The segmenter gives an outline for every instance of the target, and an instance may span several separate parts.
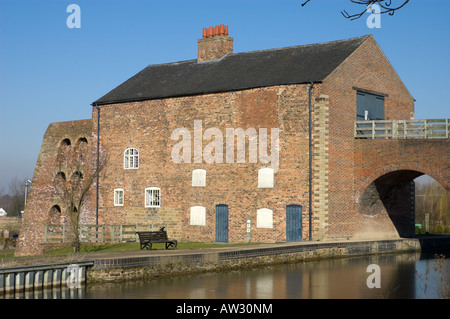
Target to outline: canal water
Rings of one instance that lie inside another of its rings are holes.
[[[236,271],[197,274],[163,279],[144,280],[122,283],[105,283],[88,286],[82,296],[87,299],[250,299],[395,299],[434,299],[450,297],[450,254],[439,262],[432,256],[415,253],[383,255],[313,261]]]

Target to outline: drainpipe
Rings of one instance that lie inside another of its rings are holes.
[[[315,83],[311,82],[309,88],[309,104],[308,108],[309,118],[308,124],[309,122],[309,240],[312,241],[312,204],[313,206],[312,199],[312,100],[312,89]]]
[[[96,173],[97,173],[96,180],[96,224],[98,227],[98,222],[99,198],[99,150],[100,142],[99,144],[100,138],[100,108],[97,104],[95,106],[97,110],[97,154]]]

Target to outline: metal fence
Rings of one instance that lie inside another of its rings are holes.
[[[85,224],[79,226],[79,236],[81,242],[86,243],[113,243],[134,242],[138,240],[136,233],[138,231],[149,231],[158,230],[165,225],[99,225],[91,224],[87,225]],[[70,243],[74,238],[74,232],[71,225],[46,225],[44,231],[44,243]]]
[[[428,119],[424,120],[379,120],[355,121],[354,132],[354,137],[360,139],[391,139],[414,138],[420,139],[437,138],[449,138],[449,119]]]

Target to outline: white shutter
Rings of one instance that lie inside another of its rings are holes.
[[[273,188],[274,186],[274,169],[270,168],[262,168],[258,170],[258,188]]]
[[[194,206],[190,208],[190,225],[197,225],[204,226],[206,222],[206,208],[202,206]]]
[[[269,209],[265,208],[263,208],[258,210],[257,211],[257,228],[273,228],[273,211]]]

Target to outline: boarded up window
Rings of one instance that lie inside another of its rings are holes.
[[[190,225],[197,225],[204,226],[206,221],[206,208],[202,206],[194,206],[190,208]]]
[[[258,188],[273,188],[274,186],[274,169],[270,168],[260,168],[258,172]]]
[[[202,169],[194,169],[192,173],[192,186],[197,187],[202,187],[206,186],[206,170]]]
[[[258,210],[257,211],[257,228],[273,228],[273,211],[269,209],[265,208],[263,208]]]

